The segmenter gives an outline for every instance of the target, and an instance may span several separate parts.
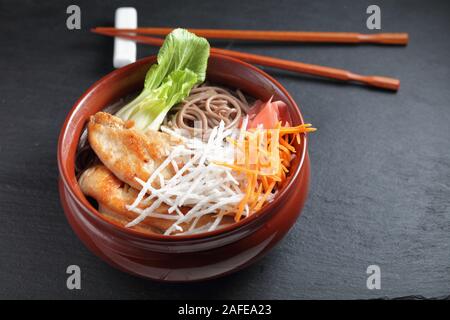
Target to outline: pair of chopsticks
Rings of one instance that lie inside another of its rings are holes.
[[[397,45],[406,45],[408,42],[408,34],[404,33],[388,33],[370,34],[327,32],[304,32],[270,31],[228,30],[196,29],[189,29],[191,32],[209,39],[228,39],[268,41],[320,42],[325,43],[375,43]],[[211,52],[228,56],[243,60],[250,63],[316,76],[344,81],[361,83],[370,86],[396,91],[399,89],[400,83],[399,79],[379,76],[367,76],[354,73],[347,70],[327,67],[265,56],[217,48],[211,48]],[[92,32],[107,36],[118,37],[135,41],[135,42],[147,44],[155,46],[161,46],[164,40],[160,38],[142,35],[148,35],[165,36],[173,30],[172,28],[153,28],[119,29],[107,27],[98,27],[91,30]]]

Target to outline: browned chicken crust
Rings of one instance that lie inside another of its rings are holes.
[[[125,225],[136,218],[137,214],[127,209],[126,206],[132,204],[138,194],[137,190],[125,184],[120,180],[107,168],[103,165],[96,165],[83,172],[79,180],[79,184],[83,193],[95,199],[99,204],[99,212],[106,218],[113,223],[121,225]],[[176,221],[165,219],[152,217],[148,217],[131,229],[152,233],[163,233]],[[197,227],[207,224],[215,219],[212,215],[205,215],[197,222]],[[163,204],[154,211],[163,214],[168,214],[168,206]],[[221,225],[232,223],[234,220],[230,217],[224,217]],[[184,223],[180,225],[186,231],[189,227],[189,223]],[[144,209],[143,205],[138,207]]]
[[[110,114],[103,112],[98,112],[90,118],[88,125],[88,139],[92,148],[104,165],[114,173],[119,179],[140,190],[141,186],[135,179],[137,177],[144,181],[146,181],[154,171],[164,160],[168,156],[171,147],[180,143],[180,141],[163,132],[155,131],[148,131],[144,134],[130,127],[130,123],[126,123],[119,118]],[[173,173],[170,165],[161,172],[164,178],[170,178]],[[153,185],[157,188],[159,179],[155,179]]]

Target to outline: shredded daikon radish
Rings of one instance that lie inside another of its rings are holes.
[[[215,230],[220,223],[224,215],[225,214],[221,213],[217,216],[216,220],[213,223],[209,228],[208,231],[212,231]]]
[[[222,120],[218,126],[213,128],[206,143],[198,138],[188,138],[176,131],[161,126],[161,130],[176,138],[180,139],[183,143],[173,148],[167,158],[153,173],[147,181],[136,179],[142,188],[132,205],[128,206],[127,209],[138,214],[137,218],[127,224],[127,228],[137,225],[147,217],[166,218],[175,222],[166,230],[165,234],[169,235],[175,232],[179,235],[196,233],[202,231],[211,231],[218,228],[225,212],[232,212],[244,197],[244,193],[239,186],[245,182],[245,176],[233,173],[232,169],[214,164],[213,162],[233,162],[235,149],[226,139],[236,134],[231,130],[226,130]],[[164,179],[161,172],[167,167],[172,167],[175,174],[169,179]],[[199,227],[198,223],[204,215],[212,215],[213,220]],[[154,211],[162,204],[169,205],[168,214],[162,214]],[[152,184],[157,177],[159,181],[159,188],[155,188]],[[187,212],[181,214],[181,207],[190,208]],[[149,205],[145,210],[137,207],[141,205]],[[187,230],[182,224],[190,223]],[[248,215],[248,208],[244,215]],[[177,215],[172,214],[174,211]]]

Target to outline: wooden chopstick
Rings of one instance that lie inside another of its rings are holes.
[[[198,29],[187,29],[200,36],[210,39],[226,39],[247,40],[270,41],[312,42],[327,43],[348,43],[352,44],[361,43],[371,43],[395,45],[407,45],[409,37],[407,33],[389,33],[367,34],[344,32],[312,32],[290,31],[268,31],[254,30]],[[97,31],[119,31],[128,33],[131,32],[151,35],[164,36],[171,32],[174,28],[148,28],[126,29],[118,29],[111,27],[97,27]]]
[[[252,54],[217,48],[211,48],[211,52],[232,57],[256,64],[306,74],[344,81],[361,83],[369,86],[396,91],[400,88],[400,82],[398,79],[379,76],[366,76],[357,74],[346,70],[310,64],[276,58],[260,55]],[[136,42],[158,46],[162,46],[164,39],[146,36],[132,35],[123,32],[92,29],[91,31],[98,34],[132,40]]]

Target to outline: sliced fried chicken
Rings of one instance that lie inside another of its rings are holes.
[[[88,139],[92,148],[104,165],[114,173],[119,179],[140,190],[141,186],[136,180],[136,177],[146,182],[150,176],[154,171],[165,159],[169,155],[171,147],[180,143],[180,141],[163,132],[153,131],[147,131],[145,134],[132,128],[132,123],[125,122],[119,118],[110,114],[103,112],[98,112],[90,118],[88,125]],[[164,178],[170,178],[173,173],[170,165],[161,172]],[[157,187],[159,179],[155,179],[154,186]]]
[[[79,184],[83,193],[95,199],[99,204],[99,212],[110,221],[123,226],[135,219],[138,215],[133,212],[128,210],[126,206],[132,204],[138,194],[137,190],[125,184],[120,180],[105,166],[100,164],[85,170],[79,179]],[[152,233],[164,233],[176,220],[152,217],[145,218],[139,225],[132,227],[137,230]],[[215,217],[211,215],[204,215],[195,226],[200,227],[215,220]],[[164,204],[156,208],[154,212],[168,215],[168,206]],[[232,223],[233,219],[230,217],[224,217],[223,224]],[[184,223],[179,226],[184,230],[188,230],[190,223]],[[141,204],[138,208],[145,209]]]

